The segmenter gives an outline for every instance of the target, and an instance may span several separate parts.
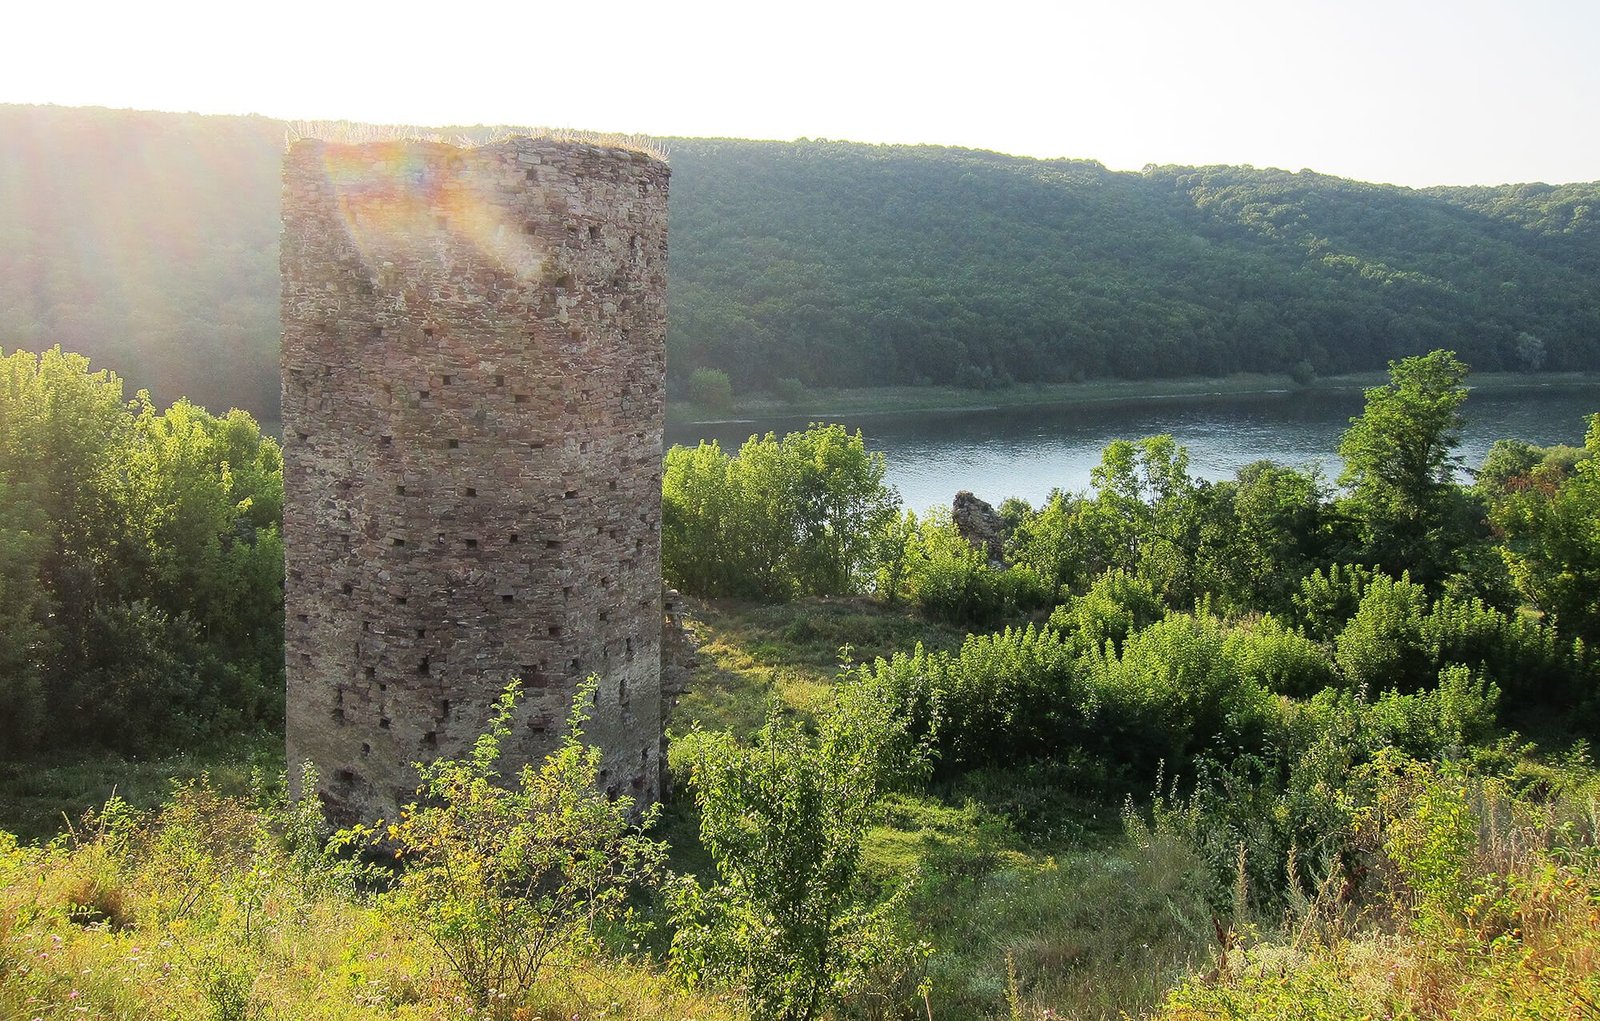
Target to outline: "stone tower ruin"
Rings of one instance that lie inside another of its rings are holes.
[[[322,798],[336,822],[387,816],[414,796],[414,762],[467,751],[509,678],[521,677],[526,694],[505,751],[508,763],[538,762],[558,742],[577,686],[592,673],[600,679],[586,736],[604,750],[602,785],[650,801],[659,791],[661,586],[660,537],[668,168],[658,156],[627,147],[518,136],[476,147],[410,140],[347,144],[302,139],[284,159],[282,277],[288,762],[317,764]]]

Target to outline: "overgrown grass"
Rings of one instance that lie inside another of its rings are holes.
[[[1317,1021],[1359,1017],[1401,1017],[1427,1021],[1467,1018],[1540,1019],[1600,1017],[1600,788],[1591,769],[1568,767],[1568,787],[1553,798],[1528,799],[1509,790],[1499,781],[1411,763],[1384,777],[1376,801],[1362,816],[1363,872],[1372,879],[1364,896],[1352,896],[1349,883],[1328,883],[1265,935],[1174,990],[1157,1016],[1162,1021],[1192,1021],[1222,1017],[1253,1021],[1293,1017]]]
[[[700,661],[687,693],[667,713],[667,729],[680,734],[696,726],[748,736],[762,724],[770,703],[807,720],[825,702],[844,661],[865,662],[922,643],[931,648],[958,649],[966,632],[926,620],[907,608],[890,608],[873,600],[814,598],[786,604],[745,603],[728,600],[685,600],[687,626],[699,644]]]
[[[136,758],[102,750],[60,749],[42,752],[25,760],[0,760],[0,830],[7,830],[25,841],[50,839],[89,810],[98,808],[114,795],[138,809],[157,809],[172,793],[174,781],[184,782],[206,775],[217,789],[231,795],[244,795],[249,789],[253,771],[274,777],[284,770],[284,747],[281,733],[263,731],[200,749],[150,758]]]
[[[1578,1018],[1600,1016],[1600,783],[1581,748],[1557,761],[1515,756],[1483,776],[1464,765],[1421,764],[1396,756],[1350,788],[1353,858],[1323,886],[1282,901],[1239,895],[1231,911],[1211,866],[1181,830],[1139,822],[1080,786],[1092,763],[1058,763],[970,772],[889,797],[864,849],[863,874],[874,889],[905,889],[904,908],[915,931],[933,947],[923,1014],[935,1021],[1151,1018],[1155,1021],[1300,1018]],[[112,793],[152,808],[174,795],[170,778],[210,777],[178,788],[175,803],[149,822],[113,812],[52,847],[19,848],[0,835],[0,1018],[437,1019],[475,1017],[443,963],[414,925],[359,894],[306,876],[250,786],[252,768],[275,776],[282,759],[276,734],[242,747],[140,762],[109,755],[0,769],[0,827],[43,838]],[[821,705],[838,676],[841,646],[858,662],[921,642],[949,649],[962,633],[865,600],[810,600],[784,606],[688,602],[687,617],[701,644],[701,664],[670,725],[754,730],[772,703],[803,720]],[[742,1018],[730,993],[683,990],[658,963],[671,933],[619,929],[579,957],[562,961],[499,1013],[507,1018]],[[708,867],[686,797],[671,801],[655,835],[671,842],[675,869],[704,873]]]
[[[931,944],[929,1007],[935,1020],[1004,1016],[1011,970],[1019,1003],[1048,1003],[1064,1017],[1111,1019],[1153,1007],[1194,962],[1209,960],[1213,938],[1203,894],[1207,880],[1197,859],[1168,837],[1143,846],[1123,838],[1119,810],[1096,800],[1071,781],[1081,768],[1037,766],[981,771],[886,799],[884,820],[870,831],[862,857],[867,880],[884,890],[909,885],[908,911]],[[760,725],[771,702],[804,719],[822,704],[839,673],[842,647],[856,663],[924,643],[932,648],[958,649],[966,633],[869,600],[808,600],[783,606],[688,600],[687,621],[700,644],[701,660],[690,689],[670,715],[672,729],[682,732],[694,725],[746,734]],[[681,800],[668,805],[661,833],[672,846],[674,867],[700,873],[710,865],[696,850],[693,810]]]
[[[683,991],[645,961],[602,951],[562,961],[534,989],[510,995],[488,1012],[474,1011],[431,944],[422,939],[413,920],[383,909],[382,902],[330,884],[317,866],[291,854],[275,816],[244,800],[223,796],[204,784],[185,786],[158,816],[141,819],[116,808],[64,845],[22,850],[0,835],[0,1019],[187,1019],[214,1021],[293,1019],[441,1021],[488,1016],[510,1019],[659,1017],[721,1019],[739,1016],[722,998]]]

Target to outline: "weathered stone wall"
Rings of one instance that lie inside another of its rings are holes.
[[[604,785],[648,801],[659,792],[661,587],[659,518],[666,299],[667,166],[654,156],[624,148],[523,137],[471,148],[412,141],[346,145],[300,140],[285,155],[282,256],[288,758],[318,765],[323,799],[338,821],[387,816],[415,790],[413,762],[463,752],[483,728],[490,706],[511,676],[521,676],[528,692],[506,751],[510,762],[536,761],[557,743],[576,687],[591,672],[601,679],[587,735],[604,749]]]

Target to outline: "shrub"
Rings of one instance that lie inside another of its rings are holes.
[[[799,405],[809,398],[809,390],[801,380],[793,377],[782,377],[775,381],[773,388],[774,395],[782,402],[789,405]]]
[[[1148,580],[1120,569],[1113,569],[1101,575],[1086,593],[1055,609],[1050,617],[1050,625],[1074,642],[1081,651],[1101,651],[1109,641],[1115,649],[1120,649],[1129,635],[1161,619],[1167,613],[1164,604]]]
[[[1332,564],[1325,571],[1317,569],[1301,581],[1298,593],[1291,598],[1297,621],[1306,634],[1314,640],[1331,642],[1344,628],[1357,611],[1363,594],[1374,576],[1373,570],[1365,566]]]
[[[938,507],[920,520],[916,540],[910,545],[905,568],[914,602],[925,615],[949,623],[976,627],[991,626],[1006,619],[1051,605],[1055,587],[1026,566],[990,567],[985,551],[971,545],[957,530],[947,510]]]
[[[1515,707],[1571,705],[1593,688],[1593,674],[1581,645],[1562,639],[1554,628],[1516,613],[1506,614],[1476,599],[1462,599],[1446,596],[1435,603],[1422,625],[1423,647],[1435,665],[1462,664],[1487,673],[1512,700]]]
[[[52,744],[98,743],[135,752],[211,737],[282,716],[282,458],[277,444],[243,411],[216,417],[182,399],[160,414],[145,393],[125,403],[122,380],[56,348],[41,355],[15,351],[0,358],[0,737],[7,751],[30,745],[45,720]]]
[[[886,467],[883,456],[866,450],[860,431],[852,434],[839,425],[814,425],[802,432],[751,438],[730,458],[715,441],[690,448],[675,446],[666,455],[663,479],[663,572],[671,584],[690,594],[782,600],[800,594],[835,595],[862,592],[875,578],[883,533],[898,513],[898,495],[883,483]]]
[[[1163,760],[1175,769],[1202,751],[1230,757],[1240,751],[1259,751],[1277,718],[1276,701],[1257,681],[1242,674],[1230,653],[1226,633],[1219,621],[1206,615],[1172,614],[1129,638],[1120,657],[1099,657],[1092,675],[1096,709],[1088,725],[1106,752],[1149,777]]]
[[[1422,622],[1428,607],[1424,589],[1403,575],[1399,581],[1379,574],[1366,587],[1356,611],[1336,640],[1336,656],[1339,667],[1351,684],[1377,691],[1387,689],[1415,690],[1432,678],[1433,672],[1423,643]]]
[[[1234,629],[1227,638],[1228,653],[1237,665],[1243,677],[1276,694],[1300,697],[1308,697],[1338,682],[1338,675],[1327,650],[1269,615],[1251,624]]]
[[[689,879],[674,888],[673,964],[691,981],[724,980],[739,988],[754,1019],[805,1021],[861,992],[872,976],[895,973],[895,964],[927,955],[894,921],[898,899],[873,905],[859,882],[862,840],[877,815],[879,797],[898,774],[918,763],[893,691],[869,678],[844,685],[813,742],[800,726],[771,715],[750,746],[739,743],[728,733],[692,735],[690,784],[700,813],[700,840],[716,866],[716,883],[704,891]]]
[[[1373,752],[1385,747],[1394,747],[1414,756],[1428,758],[1459,754],[1465,749],[1490,737],[1495,731],[1499,688],[1458,664],[1442,669],[1435,688],[1409,694],[1388,691],[1371,703],[1363,712],[1364,724],[1371,733],[1369,744]]]
[[[1084,699],[1076,654],[1055,633],[1028,626],[990,635],[969,635],[957,653],[927,652],[919,645],[914,652],[879,661],[867,671],[901,699],[903,716],[927,732],[937,728],[941,765],[948,769],[966,769],[984,765],[1015,764],[1065,754],[1080,733]]]
[[[477,1007],[503,1011],[525,992],[549,957],[575,949],[591,935],[595,922],[621,914],[628,888],[655,880],[664,855],[664,846],[646,838],[630,820],[631,799],[609,799],[597,787],[600,751],[581,742],[585,705],[595,681],[579,692],[562,745],[537,768],[524,765],[513,786],[501,786],[496,767],[501,741],[508,736],[520,688],[513,682],[497,702],[489,727],[466,757],[419,764],[422,800],[405,807],[384,834],[405,869],[385,904],[400,917],[411,918],[444,957]],[[642,819],[647,826],[655,817],[653,808]]]
[[[691,372],[687,385],[687,396],[689,401],[706,411],[725,412],[731,409],[733,402],[731,382],[727,373],[723,370],[706,367],[700,367]]]

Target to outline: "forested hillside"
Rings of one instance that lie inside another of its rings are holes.
[[[38,351],[56,345],[90,356],[99,367],[117,367],[137,387],[151,387],[164,404],[186,395],[210,407],[237,406],[276,419],[278,399],[278,165],[284,138],[282,124],[257,117],[210,117],[96,109],[0,106],[0,349]]]
[[[1370,185],[1315,174],[1219,167],[1112,172],[1091,161],[1042,161],[968,150],[841,143],[667,139],[673,160],[670,370],[678,381],[700,366],[725,370],[740,391],[796,380],[811,387],[928,382],[984,387],[1015,381],[1215,374],[1244,370],[1337,372],[1381,368],[1388,360],[1448,344],[1479,370],[1600,368],[1600,183],[1419,190]],[[40,349],[56,343],[124,369],[133,385],[276,419],[278,165],[285,125],[267,119],[0,105],[0,347]]]
[[[815,142],[778,143],[674,141],[673,298],[675,367],[710,364],[749,386],[792,375],[810,384],[966,383],[1287,371],[1305,359],[1317,373],[1368,370],[1447,342],[1478,369],[1592,368],[1600,354],[1600,243],[1599,184],[1416,191],[1272,169],[1158,167],[1139,174],[1110,172],[1094,162],[1032,160],[969,150]]]

